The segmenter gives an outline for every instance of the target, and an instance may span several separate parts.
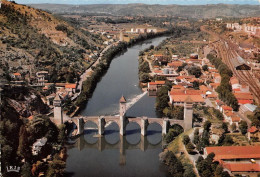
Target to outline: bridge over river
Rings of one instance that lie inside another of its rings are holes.
[[[103,135],[104,135],[105,126],[110,123],[114,122],[118,125],[120,133],[120,135],[124,136],[125,135],[126,127],[127,124],[133,122],[137,123],[141,128],[141,135],[146,136],[147,134],[147,128],[149,124],[156,123],[162,126],[162,134],[166,134],[168,132],[169,126],[176,124],[177,124],[184,128],[184,130],[188,130],[188,129],[192,128],[192,118],[193,112],[192,108],[192,104],[193,103],[188,101],[187,99],[184,105],[184,120],[179,120],[164,118],[159,118],[137,117],[126,117],[125,114],[127,110],[128,106],[127,105],[126,99],[122,96],[119,102],[119,110],[120,115],[118,116],[80,116],[71,118],[64,120],[63,121],[63,116],[61,106],[61,100],[60,100],[57,95],[54,101],[54,118],[55,122],[58,122],[63,123],[67,121],[75,124],[77,128],[76,129],[76,133],[75,131],[74,135],[78,135],[83,134],[84,130],[84,126],[86,122],[90,121],[95,123],[97,125],[98,129],[98,135],[102,136]]]

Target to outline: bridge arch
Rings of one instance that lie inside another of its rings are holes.
[[[128,144],[133,145],[139,144],[139,143],[141,140],[141,128],[140,124],[139,124],[135,121],[132,121],[128,122],[125,128],[126,130],[126,140]]]
[[[118,125],[115,121],[110,121],[108,124],[107,122],[104,128],[104,135],[105,141],[109,144],[113,145],[114,144],[118,144],[116,143],[120,142],[120,136],[119,131],[120,127]]]
[[[161,124],[157,122],[153,122],[149,124],[148,124],[147,128],[146,132],[147,130],[147,141],[150,143],[148,144],[156,145],[162,141],[162,136],[161,136],[163,128]]]

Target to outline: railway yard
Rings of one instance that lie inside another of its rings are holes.
[[[206,30],[204,26],[200,29],[202,30],[212,35],[214,35],[213,36],[215,40],[209,45],[214,49],[215,49],[219,58],[222,58],[222,60],[232,71],[234,76],[239,80],[241,84],[250,86],[249,87],[250,91],[253,95],[254,99],[259,105],[260,101],[260,84],[259,80],[252,71],[252,69],[245,60],[240,57],[237,52],[237,50],[239,50],[237,45],[232,42],[228,39],[225,39],[217,34],[211,31]]]

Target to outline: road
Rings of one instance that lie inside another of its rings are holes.
[[[82,84],[87,78],[91,76],[91,72],[93,71],[92,68],[93,65],[94,67],[98,64],[99,64],[100,61],[103,55],[108,49],[114,45],[115,44],[111,44],[109,45],[101,52],[99,57],[95,62],[91,64],[87,70],[80,76],[80,79],[77,86],[77,90],[79,90],[79,92],[74,94],[71,100],[75,100],[76,99],[78,95],[80,95],[82,88]]]

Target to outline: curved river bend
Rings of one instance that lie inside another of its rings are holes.
[[[105,128],[105,134],[102,138],[93,136],[97,133],[96,124],[89,122],[85,124],[84,135],[75,140],[72,145],[68,145],[68,158],[66,164],[66,170],[67,176],[84,177],[163,177],[167,176],[167,171],[164,165],[160,164],[158,155],[162,151],[161,132],[161,126],[157,124],[152,124],[148,126],[147,137],[141,136],[139,124],[133,123],[127,124],[125,137],[119,136],[119,129],[116,123],[111,124]],[[152,45],[156,46],[167,37],[158,37],[138,44],[130,48],[124,53],[114,58],[109,69],[105,75],[97,85],[92,97],[89,101],[86,107],[81,113],[81,115],[89,116],[110,115],[117,115],[119,107],[119,100],[122,95],[126,97],[128,102],[132,102],[143,93],[139,86],[138,71],[138,55],[140,51]],[[149,97],[145,95],[129,109],[126,114],[128,116],[139,116],[156,117],[155,106],[155,97]]]

